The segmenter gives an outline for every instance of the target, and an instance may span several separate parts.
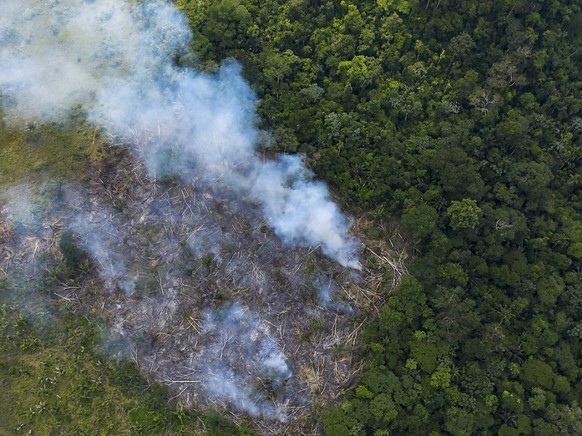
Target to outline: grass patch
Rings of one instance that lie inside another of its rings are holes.
[[[48,178],[78,178],[87,173],[90,151],[96,139],[96,131],[86,124],[78,121],[73,121],[64,127],[55,123],[42,125],[32,123],[20,129],[9,128],[0,121],[0,184],[12,183],[24,178],[29,179]]]
[[[26,433],[31,431],[35,434],[50,434],[68,432],[79,434],[130,434],[132,427],[126,412],[137,400],[120,392],[109,380],[110,365],[91,358],[87,349],[82,344],[85,338],[79,332],[80,326],[73,330],[76,334],[61,333],[55,343],[48,343],[37,336],[33,326],[23,321],[16,308],[3,305],[1,319],[3,327],[0,338],[0,434]],[[32,341],[36,342],[34,347],[24,346]]]

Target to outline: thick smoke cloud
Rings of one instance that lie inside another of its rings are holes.
[[[172,59],[187,52],[191,34],[184,17],[170,4],[159,1],[132,2],[116,0],[5,0],[0,3],[0,96],[8,123],[20,123],[26,120],[52,121],[61,119],[72,109],[81,106],[92,122],[132,141],[145,160],[152,176],[178,174],[186,180],[225,189],[262,207],[265,217],[277,235],[290,245],[320,246],[325,254],[345,266],[359,269],[358,254],[361,244],[348,234],[349,223],[331,200],[327,189],[323,184],[314,182],[299,156],[282,156],[274,161],[265,162],[256,151],[258,136],[255,119],[256,96],[241,76],[238,64],[229,61],[213,76],[173,67]]]

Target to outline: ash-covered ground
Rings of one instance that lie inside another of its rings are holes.
[[[119,359],[134,359],[142,369],[173,389],[178,402],[194,409],[210,405],[229,412],[235,419],[249,415],[263,434],[303,429],[314,402],[324,406],[337,398],[350,384],[362,364],[353,356],[364,317],[358,305],[371,299],[370,281],[363,272],[344,267],[322,255],[320,248],[288,248],[268,227],[256,205],[222,191],[219,183],[212,186],[181,183],[179,176],[158,181],[147,178],[142,161],[121,147],[104,146],[91,176],[83,182],[50,182],[13,185],[0,194],[0,274],[18,288],[64,264],[59,244],[65,232],[73,236],[86,257],[74,282],[62,279],[52,297],[68,305],[78,314],[90,314],[106,320],[109,329],[102,335],[103,347]]]

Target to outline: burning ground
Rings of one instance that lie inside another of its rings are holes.
[[[104,319],[108,327],[102,334],[102,348],[115,358],[136,360],[141,369],[172,388],[178,402],[190,408],[210,406],[229,411],[235,419],[249,415],[264,434],[306,426],[305,418],[316,402],[322,406],[334,400],[349,386],[362,364],[353,354],[364,317],[360,309],[379,297],[373,288],[379,280],[325,258],[319,248],[289,248],[268,228],[257,205],[237,198],[217,184],[211,187],[186,184],[176,177],[157,181],[148,177],[142,162],[124,146],[104,146],[93,176],[84,182],[51,182],[22,184],[9,187],[0,196],[2,238],[0,272],[18,289],[42,275],[57,283],[52,297],[69,305],[74,312]],[[66,267],[67,239],[81,250],[74,254],[76,264]],[[29,316],[36,316],[42,297],[33,295]],[[51,317],[45,309],[42,316]]]

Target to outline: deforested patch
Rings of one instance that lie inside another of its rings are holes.
[[[134,359],[143,370],[174,389],[177,401],[188,408],[211,407],[230,411],[233,417],[250,416],[264,434],[303,427],[314,403],[324,404],[335,399],[341,390],[349,386],[360,366],[353,353],[363,318],[357,305],[348,296],[362,280],[363,274],[327,258],[318,248],[290,248],[266,225],[256,204],[233,196],[218,184],[212,187],[185,183],[179,178],[151,179],[140,161],[127,150],[118,154],[119,161],[106,172],[97,172],[86,183],[70,182],[20,185],[6,189],[0,198],[3,255],[0,266],[6,278],[18,286],[23,278],[44,277],[54,281],[53,299],[61,300],[80,314],[89,314],[103,320],[108,327],[102,333],[100,347],[116,359]]]

